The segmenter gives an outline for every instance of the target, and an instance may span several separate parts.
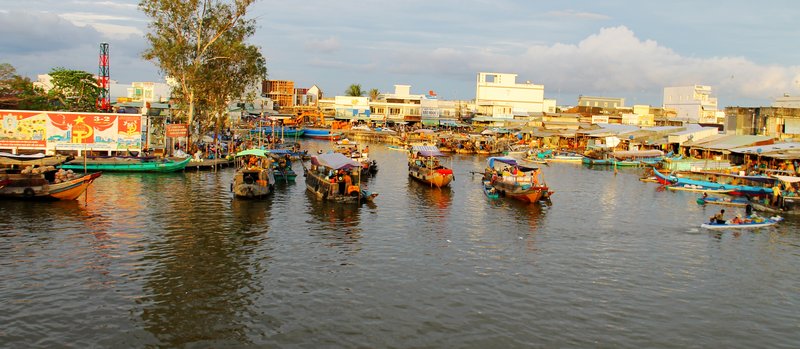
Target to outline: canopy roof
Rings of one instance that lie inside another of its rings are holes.
[[[416,153],[424,157],[439,157],[446,156],[435,146],[412,146],[412,153]]]
[[[516,167],[524,172],[535,170],[537,168],[524,166],[519,164],[516,159],[508,157],[489,157],[488,160],[488,166],[491,168],[495,168],[496,161],[502,163]]]
[[[259,149],[247,149],[249,150],[244,150],[237,153],[236,157],[246,156],[250,155],[262,157],[266,157],[268,152],[267,150]]]
[[[341,169],[348,169],[360,167],[361,165],[357,162],[340,153],[326,153],[321,155],[312,156],[311,160],[312,164],[326,167],[331,168],[336,170]]]
[[[779,175],[775,175],[773,176],[781,181],[789,183],[795,183],[800,182],[800,177],[789,176]]]

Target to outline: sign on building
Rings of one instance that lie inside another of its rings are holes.
[[[0,118],[2,125],[0,132],[0,149],[26,149],[41,150],[51,152],[55,150],[104,150],[108,151],[123,150],[140,151],[142,146],[141,135],[141,116],[125,114],[89,113],[0,110]]]

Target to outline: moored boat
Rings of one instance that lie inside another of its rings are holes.
[[[438,188],[447,187],[454,178],[452,169],[446,167],[441,164],[439,158],[445,155],[439,151],[437,147],[433,146],[413,146],[408,159],[408,172],[410,177],[427,184]]]
[[[494,200],[499,198],[499,192],[497,191],[489,180],[482,180],[483,191],[487,198],[491,200]]]
[[[79,197],[102,173],[98,172],[86,174],[77,174],[64,170],[59,170],[59,172],[51,171],[47,173],[0,173],[0,197],[4,198],[21,199],[60,200],[73,200]]]
[[[670,185],[677,187],[699,187],[724,191],[729,189],[731,194],[736,195],[742,195],[763,196],[771,193],[771,188],[766,187],[765,184],[776,181],[773,178],[761,176],[740,176],[731,174],[712,172],[699,172],[695,171],[685,172],[678,172],[675,174],[664,174],[653,167],[653,174],[657,179],[659,183]]]
[[[709,196],[705,197],[701,197],[697,198],[696,202],[701,205],[710,204],[714,204],[718,205],[740,207],[744,207],[750,203],[748,199],[740,197],[716,197]]]
[[[235,197],[251,199],[262,198],[272,193],[275,181],[270,158],[267,155],[267,151],[260,149],[248,149],[240,152],[236,154],[237,161],[237,169],[231,186],[231,190]]]
[[[484,172],[483,180],[488,181],[491,186],[502,196],[508,197],[525,202],[536,202],[542,200],[548,200],[553,193],[542,180],[540,183],[540,170],[537,168],[522,166],[514,159],[506,157],[490,157],[488,160],[488,166]]]
[[[334,152],[340,153],[361,164],[362,175],[372,175],[376,174],[378,170],[378,166],[376,161],[369,158],[369,150],[368,146],[362,148],[361,145],[356,142],[351,141],[347,139],[342,139],[344,140],[338,141],[334,144]]]
[[[165,158],[148,158],[126,157],[90,157],[85,159],[81,157],[65,163],[58,167],[69,170],[105,171],[120,172],[174,172],[184,170],[191,158],[176,160]]]
[[[303,131],[303,137],[315,139],[333,140],[337,140],[341,139],[343,134],[340,132],[334,132],[329,129],[325,129],[305,128]]]
[[[378,194],[370,192],[365,189],[361,180],[361,164],[340,153],[327,153],[312,156],[310,168],[304,167],[307,190],[315,194],[317,198],[328,201],[360,204],[373,201]]]

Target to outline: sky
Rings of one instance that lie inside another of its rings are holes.
[[[752,1],[748,0],[667,1],[561,0],[411,0],[393,1],[371,0],[329,0],[277,1],[259,0],[248,9],[248,17],[256,19],[257,29],[250,42],[260,47],[266,59],[269,79],[295,81],[295,87],[319,86],[326,96],[342,95],[350,84],[359,83],[364,90],[375,88],[391,94],[395,84],[411,85],[412,93],[420,95],[434,90],[442,99],[470,100],[475,98],[475,83],[478,72],[517,73],[517,81],[544,85],[545,97],[555,99],[560,106],[576,105],[579,95],[625,98],[625,105],[644,104],[661,107],[664,86],[709,85],[720,106],[768,106],[781,95],[800,95],[800,4],[795,0]],[[136,81],[163,81],[163,76],[154,63],[142,59],[149,19],[138,9],[138,0],[0,0],[0,61],[12,64],[19,74],[33,78],[56,67],[98,72],[99,42],[110,43],[110,78],[124,84]]]

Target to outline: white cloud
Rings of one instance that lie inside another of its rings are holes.
[[[59,15],[78,26],[90,26],[94,28],[105,36],[111,38],[123,36],[143,35],[143,31],[138,27],[133,25],[116,24],[112,22],[120,22],[135,23],[144,26],[145,20],[126,16],[122,16],[84,12],[72,12]]]
[[[728,98],[768,99],[786,92],[798,93],[797,84],[800,66],[763,66],[741,57],[686,57],[652,40],[641,40],[626,26],[605,28],[575,44],[531,45],[523,53],[511,54],[489,47],[477,50],[444,47],[430,51],[394,52],[388,55],[391,71],[404,74],[473,75],[480,71],[507,72],[519,74],[519,80],[528,80],[544,85],[547,92],[557,88],[565,93],[584,94],[603,93],[621,97],[646,91],[660,94],[664,87],[696,84],[711,85],[718,96],[723,94]]]

